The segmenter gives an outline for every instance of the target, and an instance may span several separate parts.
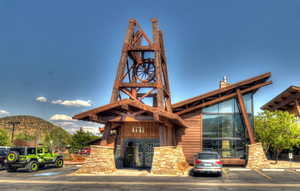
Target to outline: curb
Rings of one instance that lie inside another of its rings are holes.
[[[262,171],[267,172],[281,172],[286,170],[284,169],[261,169]]]
[[[229,171],[251,171],[251,169],[247,168],[229,168]]]

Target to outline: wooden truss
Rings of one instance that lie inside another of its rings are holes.
[[[164,48],[163,36],[162,32],[158,27],[157,19],[152,19],[152,30],[153,40],[150,39],[135,19],[130,19],[127,34],[125,38],[117,73],[113,89],[110,103],[114,103],[121,100],[128,98],[144,104],[146,104],[171,112],[171,99],[166,59]]]

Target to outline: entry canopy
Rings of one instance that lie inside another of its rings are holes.
[[[73,116],[73,119],[88,121],[91,121],[99,123],[115,122],[119,122],[150,121],[162,122],[167,121],[182,127],[188,127],[185,121],[180,117],[176,114],[170,112],[164,111],[156,107],[153,107],[140,103],[137,101],[129,99],[125,99],[119,101],[96,108]]]
[[[282,92],[277,96],[267,103],[261,107],[261,109],[266,110],[272,110],[270,111],[279,110],[286,110],[290,108],[296,106],[294,105],[300,102],[300,87],[296,86],[291,86]]]

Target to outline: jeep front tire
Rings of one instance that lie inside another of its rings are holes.
[[[30,172],[34,172],[38,170],[39,168],[39,166],[37,162],[36,161],[33,161],[29,162],[26,166],[27,170]]]

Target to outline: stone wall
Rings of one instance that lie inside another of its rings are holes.
[[[91,145],[91,153],[89,157],[87,158],[86,162],[80,169],[75,172],[75,174],[93,174],[104,175],[111,174],[116,171],[114,156],[114,149],[115,148],[108,146]]]
[[[154,147],[154,153],[151,171],[151,174],[156,175],[182,175],[185,173],[189,166],[183,153],[183,150],[181,146],[165,146],[161,147]]]
[[[267,159],[261,143],[255,143],[257,144],[252,144],[248,145],[248,155],[247,168],[253,168],[251,169],[262,168],[269,168],[270,163]]]

